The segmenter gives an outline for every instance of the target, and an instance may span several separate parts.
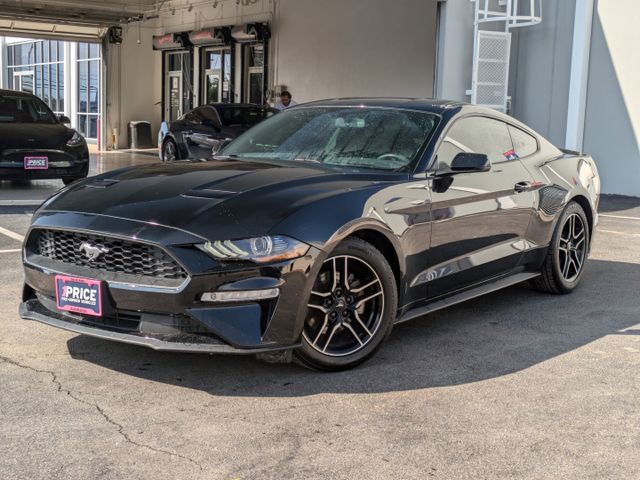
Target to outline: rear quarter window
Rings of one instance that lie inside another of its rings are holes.
[[[516,127],[508,125],[508,129],[512,140],[514,150],[518,157],[521,158],[526,157],[535,153],[538,151],[538,143],[535,137]]]

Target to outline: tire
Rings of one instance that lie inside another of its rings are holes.
[[[398,297],[394,273],[381,252],[370,244],[360,239],[350,237],[340,243],[323,263],[307,302],[308,307],[302,334],[302,345],[294,353],[294,361],[308,368],[326,371],[338,371],[355,367],[371,357],[390,333],[396,316]],[[345,282],[345,267],[347,273]]]
[[[577,203],[572,201],[567,206],[559,218],[541,271],[541,275],[531,281],[532,286],[539,291],[556,294],[567,294],[572,292],[578,285],[582,277],[590,246],[590,234],[588,220],[583,208]]]
[[[165,162],[169,162],[179,160],[178,148],[176,143],[171,139],[166,139],[162,146],[162,160]]]

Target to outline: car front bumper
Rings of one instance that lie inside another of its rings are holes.
[[[0,157],[0,180],[27,180],[69,178],[77,178],[84,177],[88,174],[89,160],[89,154],[86,146],[83,148],[70,148],[69,151],[57,150],[18,150],[4,151]],[[47,169],[24,169],[24,157],[28,156],[47,156],[49,160]]]
[[[196,248],[185,248],[184,245],[202,240],[187,233],[160,226],[120,219],[118,225],[122,231],[136,232],[136,240],[168,238],[182,247],[172,249],[169,245],[155,244],[172,254],[188,272],[188,277],[179,285],[170,287],[155,285],[148,282],[136,282],[134,278],[70,264],[64,264],[36,255],[29,251],[29,240],[33,230],[56,225],[59,229],[69,220],[83,231],[83,221],[92,224],[91,233],[114,234],[109,230],[101,230],[114,219],[91,215],[54,213],[39,215],[27,236],[24,257],[25,284],[20,312],[21,317],[81,334],[168,351],[183,352],[254,354],[292,349],[299,346],[306,304],[303,300],[310,290],[315,273],[315,265],[320,265],[325,253],[312,247],[304,257],[268,265],[218,265],[207,255]],[[103,315],[99,317],[62,311],[57,308],[54,277],[59,274],[102,281]],[[201,301],[202,294],[209,292],[259,291],[277,288],[278,297],[245,301]]]

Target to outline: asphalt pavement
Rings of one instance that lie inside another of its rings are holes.
[[[640,198],[604,197],[592,254],[581,286],[569,296],[544,295],[518,285],[396,327],[387,343],[373,359],[355,370],[331,374],[311,372],[294,365],[269,365],[249,357],[171,354],[79,336],[18,318],[17,311],[22,285],[19,237],[27,231],[32,206],[0,203],[0,479],[14,479],[524,479],[639,479],[640,469]],[[0,200],[11,189],[0,185]]]

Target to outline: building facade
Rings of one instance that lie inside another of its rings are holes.
[[[71,125],[84,135],[90,141],[97,142],[101,113],[101,88],[102,48],[101,43],[74,42],[44,39],[30,39],[11,37],[0,37],[0,48],[2,52],[0,66],[2,72],[1,87],[35,94],[50,106],[54,114],[67,116],[71,121]]]
[[[148,10],[136,20],[122,25],[122,33],[113,38],[103,29],[77,31],[83,36],[93,35],[103,46],[87,55],[65,45],[64,64],[74,55],[62,78],[64,95],[60,97],[60,76],[57,72],[57,97],[50,94],[51,106],[65,111],[82,131],[100,138],[105,148],[126,148],[129,121],[148,120],[156,132],[163,120],[172,120],[206,102],[274,102],[281,90],[288,89],[298,103],[326,98],[361,96],[432,97],[468,101],[474,73],[474,0],[215,0],[203,2],[172,0],[164,2],[139,2]],[[635,26],[640,17],[640,2],[605,0],[535,0],[543,8],[540,24],[510,30],[506,79],[509,113],[534,128],[558,146],[588,152],[599,162],[604,192],[640,196],[640,89],[640,65],[635,61],[634,48],[640,41],[640,31]],[[5,82],[38,82],[11,66],[3,69]],[[86,62],[86,96],[70,84],[85,78],[82,62]],[[504,8],[511,0],[486,0],[493,10]],[[51,52],[46,63],[60,65]],[[95,83],[103,89],[96,102]],[[35,60],[25,68],[41,68]],[[69,27],[63,35],[72,36],[76,33]],[[91,62],[101,65],[97,74]],[[518,0],[521,7],[531,0]]]

